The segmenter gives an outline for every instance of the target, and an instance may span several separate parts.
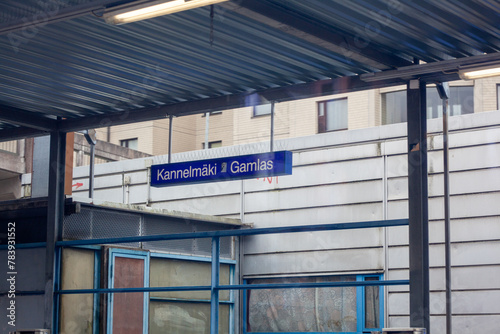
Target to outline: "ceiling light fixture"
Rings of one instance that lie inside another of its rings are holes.
[[[500,76],[500,63],[495,63],[497,64],[493,64],[481,66],[475,66],[463,67],[459,68],[459,75],[461,79],[466,80],[471,80],[495,76]]]
[[[134,5],[126,5],[108,8],[104,11],[103,18],[107,23],[116,25],[123,24],[156,17],[192,9],[203,6],[210,5],[226,1],[229,0],[171,0],[169,1],[157,1],[141,2],[139,5],[136,1]]]

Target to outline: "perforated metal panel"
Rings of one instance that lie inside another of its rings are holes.
[[[157,235],[213,231],[227,229],[224,225],[201,222],[194,222],[190,220],[154,215],[148,215],[141,213],[127,212],[110,209],[87,206],[82,206],[80,213],[65,217],[63,225],[63,240],[77,240]],[[147,242],[141,243],[125,243],[117,245],[149,250],[188,255],[211,256],[211,237],[202,239],[191,239]],[[221,238],[220,247],[221,258],[232,258],[232,237]]]
[[[63,239],[68,240],[93,239],[126,237],[137,236],[141,236],[141,217],[139,214],[89,207],[82,207],[81,212],[65,217],[63,227]],[[141,243],[125,243],[119,245],[139,248]]]
[[[157,216],[144,216],[144,235],[172,234],[221,230],[225,228],[214,224],[204,223],[194,223],[188,220],[169,219]],[[151,250],[164,251],[203,256],[211,256],[211,238],[199,238],[197,239],[191,239],[167,241],[163,241],[147,242],[143,243],[143,248]],[[220,243],[221,257],[226,258],[231,258],[231,238],[222,238]]]
[[[220,256],[223,258],[232,258],[232,249],[231,244],[232,240],[231,237],[225,237],[220,239]],[[211,239],[197,239],[197,250],[200,254],[209,255],[211,254]],[[207,223],[202,225],[200,224],[196,225],[197,232],[219,230],[224,229],[214,224]]]
[[[144,220],[144,235],[174,234],[181,233],[190,233],[195,231],[194,225],[187,221],[182,221],[170,220],[157,216],[147,216]],[[151,250],[175,252],[175,253],[194,254],[193,245],[196,241],[193,239],[186,239],[184,240],[159,241],[143,243],[143,248]]]

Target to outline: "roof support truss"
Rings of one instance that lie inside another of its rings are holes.
[[[356,46],[360,43],[354,38],[341,34],[331,33],[325,36],[325,27],[321,27],[292,13],[265,3],[265,2],[250,0],[242,0],[237,2],[227,2],[220,5],[234,12],[291,35],[302,39],[345,57],[350,61],[355,60],[369,65],[376,69],[380,70],[403,66],[407,66],[411,64],[409,61],[388,53],[369,47],[360,48]]]

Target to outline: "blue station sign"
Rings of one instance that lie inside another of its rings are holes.
[[[186,162],[155,165],[151,166],[151,186],[160,187],[175,185],[236,180],[284,175],[288,175],[292,174],[292,152],[288,151],[281,151],[258,154]]]

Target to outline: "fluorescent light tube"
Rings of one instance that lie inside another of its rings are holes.
[[[126,5],[108,9],[104,12],[103,17],[107,23],[116,25],[123,24],[156,17],[204,6],[223,2],[229,0],[173,0],[169,1],[154,1],[133,5]]]
[[[459,69],[459,76],[464,80],[471,80],[488,77],[496,76],[500,76],[500,64],[495,65],[471,67]]]

